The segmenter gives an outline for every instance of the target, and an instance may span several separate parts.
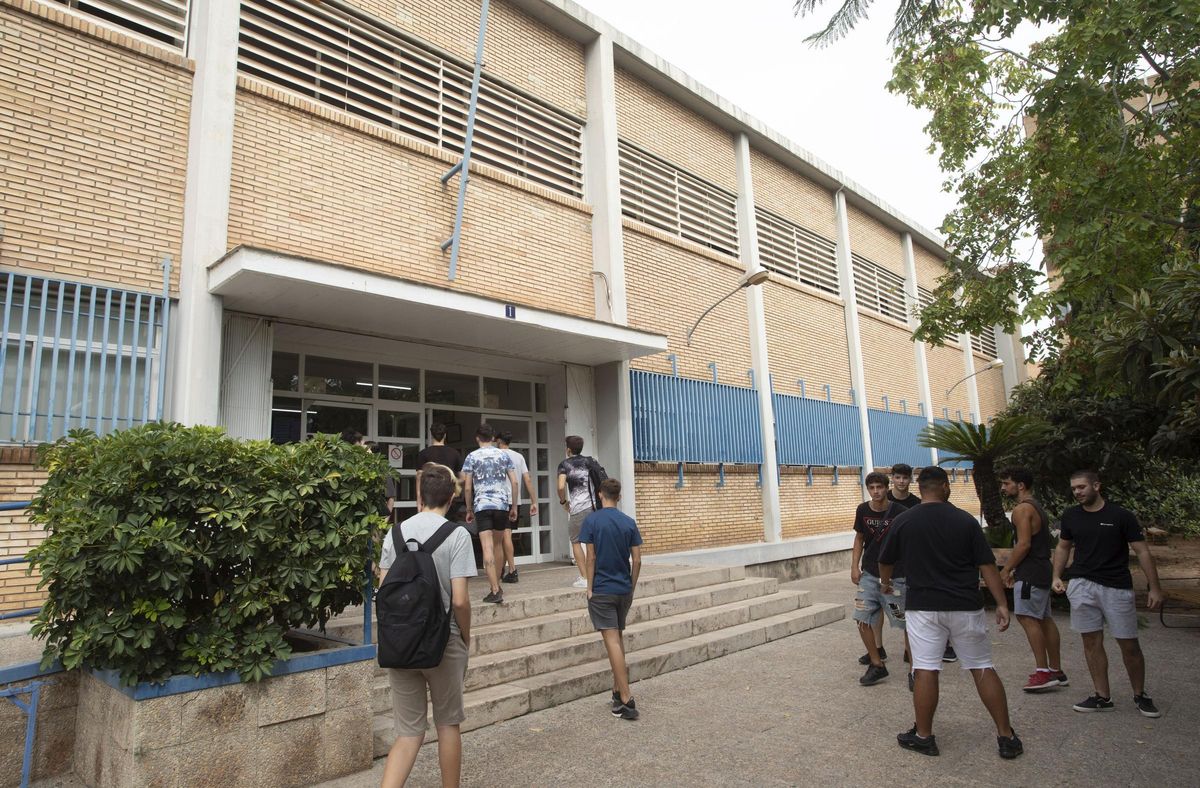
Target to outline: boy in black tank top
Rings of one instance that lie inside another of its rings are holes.
[[[1060,633],[1050,611],[1050,601],[1052,573],[1049,520],[1043,508],[1032,495],[1033,477],[1025,468],[1011,468],[1001,472],[1001,490],[1004,495],[1017,500],[1011,516],[1016,533],[1016,542],[1001,577],[1006,586],[1014,589],[1014,613],[1025,632],[1034,656],[1036,668],[1022,689],[1028,692],[1040,692],[1068,685],[1068,680],[1060,665]]]

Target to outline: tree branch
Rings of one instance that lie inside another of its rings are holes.
[[[1156,62],[1151,55],[1143,45],[1139,45],[1138,49],[1141,55],[1147,62],[1158,74],[1160,78],[1160,82],[1165,82],[1169,81],[1170,77],[1169,73],[1165,69],[1165,68]]]

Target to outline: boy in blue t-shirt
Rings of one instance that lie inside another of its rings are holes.
[[[601,484],[599,490],[602,508],[589,514],[581,526],[579,541],[585,548],[584,569],[588,592],[588,609],[594,628],[601,633],[613,673],[612,715],[628,720],[637,720],[639,713],[630,692],[622,635],[641,566],[640,546],[642,539],[634,520],[616,508],[620,499],[621,485],[616,478],[607,478]]]

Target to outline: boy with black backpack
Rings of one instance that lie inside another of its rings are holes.
[[[457,785],[461,768],[461,723],[464,719],[463,690],[468,661],[471,615],[467,584],[477,574],[470,534],[459,524],[449,522],[445,516],[459,488],[458,478],[448,467],[431,463],[424,467],[420,479],[422,511],[394,527],[385,539],[379,564],[381,584],[377,597],[379,630],[379,662],[388,670],[397,739],[389,752],[382,783],[385,788],[403,786],[414,764],[428,726],[426,698],[427,689],[438,734],[439,761],[443,774],[443,784]],[[423,604],[436,604],[432,611],[412,609]]]

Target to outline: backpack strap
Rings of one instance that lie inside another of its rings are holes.
[[[439,548],[459,524],[446,520],[440,527],[431,537],[421,544],[419,549],[423,552],[431,554]]]

